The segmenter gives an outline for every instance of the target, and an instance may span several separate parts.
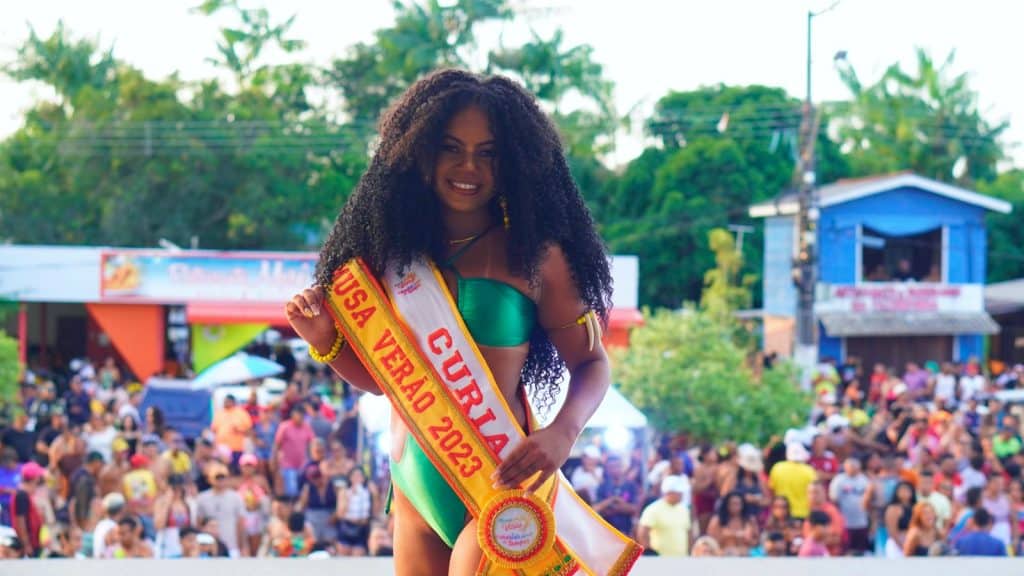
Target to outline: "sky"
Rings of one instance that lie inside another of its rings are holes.
[[[511,0],[522,9],[519,23],[482,29],[482,43],[512,42],[527,35],[529,24],[543,34],[561,26],[568,45],[590,43],[608,78],[615,82],[618,111],[649,112],[657,100],[671,90],[687,90],[716,83],[777,85],[802,98],[806,83],[807,12],[829,8],[833,0]],[[863,80],[875,79],[893,62],[913,63],[917,46],[927,49],[939,61],[955,49],[954,72],[968,72],[971,86],[980,94],[980,107],[991,121],[1009,120],[1012,124],[1006,136],[1017,165],[1024,165],[1024,91],[1020,59],[1024,53],[1024,2],[1010,0],[841,0],[832,10],[813,19],[812,84],[815,101],[843,99],[847,94],[833,66],[832,56],[842,49]],[[31,27],[47,35],[61,18],[75,34],[98,40],[101,46],[113,46],[115,55],[157,78],[177,71],[183,79],[200,79],[216,73],[205,59],[214,53],[220,21],[190,11],[200,0],[36,0],[5,3],[0,24],[0,62],[9,62]],[[298,59],[324,65],[356,42],[370,40],[374,30],[391,24],[394,15],[390,0],[242,0],[243,7],[266,6],[277,19],[297,14],[292,35],[309,43]],[[45,89],[0,78],[0,136],[15,130],[34,99],[48,96]],[[636,132],[619,137],[612,164],[622,163],[639,153],[643,146],[642,134]]]

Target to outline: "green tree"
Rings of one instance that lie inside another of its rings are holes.
[[[841,78],[850,92],[850,100],[835,106],[834,117],[843,149],[848,157],[854,175],[867,175],[907,170],[938,180],[966,185],[996,177],[997,162],[1004,156],[998,139],[1008,126],[1008,122],[990,123],[979,111],[977,94],[969,87],[967,73],[953,74],[952,69],[955,53],[951,52],[940,65],[924,50],[919,48],[916,55],[916,71],[907,72],[898,63],[890,66],[875,82],[865,84],[851,65],[845,64],[840,69]]]
[[[754,275],[746,275],[741,278],[740,273],[743,266],[743,256],[737,251],[735,242],[731,232],[718,228],[710,231],[708,235],[708,242],[715,259],[715,267],[705,272],[704,280],[705,284],[701,299],[701,309],[720,322],[730,322],[737,310],[748,308],[752,302],[751,286],[755,280]]]
[[[693,440],[713,442],[732,441],[764,443],[773,435],[800,424],[806,417],[810,404],[810,398],[798,388],[794,371],[785,363],[766,371],[757,379],[747,364],[747,351],[733,343],[731,324],[718,322],[712,314],[690,308],[681,312],[662,309],[645,315],[645,324],[632,331],[629,348],[613,351],[613,371],[623,393],[646,414],[657,429],[668,432],[686,432]]]
[[[988,239],[988,282],[998,282],[1024,277],[1024,228],[1021,224],[1021,216],[1024,212],[1024,170],[1016,169],[1002,173],[990,182],[978,182],[978,191],[996,197],[1011,203],[1013,211],[1009,214],[989,213],[987,217]]]
[[[0,403],[14,402],[18,395],[18,381],[23,368],[19,359],[18,343],[16,339],[10,337],[4,331],[0,329]]]
[[[760,224],[750,221],[746,211],[751,204],[777,196],[790,186],[793,177],[801,116],[800,104],[781,89],[763,86],[731,86],[719,85],[686,92],[671,92],[659,101],[646,129],[661,145],[650,148],[632,162],[600,198],[595,209],[603,233],[614,252],[639,254],[644,280],[641,289],[641,303],[653,306],[673,306],[681,300],[698,300],[704,284],[704,272],[713,265],[712,255],[701,249],[710,230],[732,224]],[[845,175],[845,167],[834,146],[822,132],[818,140],[820,181],[829,181]],[[762,264],[760,228],[746,240],[749,248],[743,271],[758,274]],[[756,295],[761,293],[757,284],[751,287]]]

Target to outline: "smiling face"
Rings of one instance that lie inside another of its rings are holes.
[[[495,193],[495,180],[497,153],[497,145],[486,112],[477,106],[469,106],[454,115],[448,123],[438,149],[434,169],[433,180],[434,188],[446,210],[459,213],[485,212]]]

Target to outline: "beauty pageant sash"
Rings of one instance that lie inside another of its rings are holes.
[[[385,273],[383,289],[362,261],[354,260],[336,270],[328,296],[329,310],[355,354],[384,392],[421,448],[478,522],[478,540],[484,553],[480,574],[569,575],[581,571],[592,576],[627,575],[642,549],[608,524],[578,497],[561,473],[548,480],[542,488],[531,494],[521,490],[495,489],[491,476],[501,462],[525,437],[467,329],[438,270],[431,263],[415,262],[400,276],[394,268]]]

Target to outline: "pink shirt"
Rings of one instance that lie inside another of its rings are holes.
[[[282,468],[293,469],[300,469],[306,460],[307,447],[315,438],[312,428],[308,423],[304,422],[297,427],[290,419],[280,424],[275,439],[275,443],[279,451],[279,463]]]
[[[798,557],[830,557],[829,553],[825,545],[810,538],[806,538],[803,542],[799,550]]]

